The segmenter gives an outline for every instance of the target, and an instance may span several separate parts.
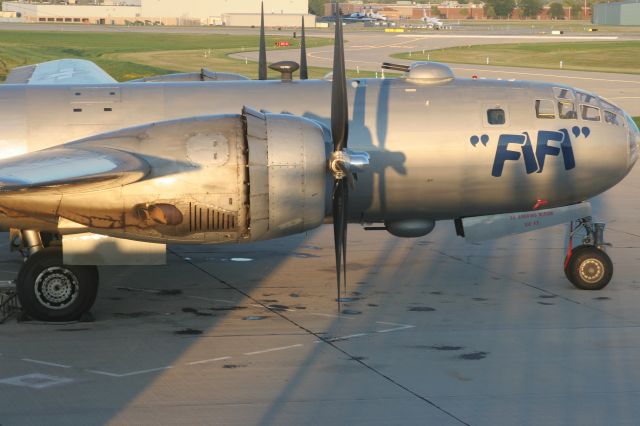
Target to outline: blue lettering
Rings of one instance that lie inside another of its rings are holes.
[[[526,131],[522,134],[504,134],[500,135],[492,169],[492,176],[499,177],[502,175],[506,161],[519,161],[522,155],[525,165],[526,174],[531,174],[535,172],[542,173],[544,169],[545,161],[547,156],[558,156],[562,154],[565,170],[570,170],[576,167],[575,159],[570,135],[568,129],[561,129],[558,131],[546,131],[542,130],[538,132],[535,151],[530,136]],[[481,139],[476,136],[471,136],[471,144],[475,147]],[[515,144],[520,145],[520,151],[508,149],[510,144]],[[589,128],[584,128],[583,133],[587,138],[589,134]],[[559,146],[550,145],[550,142],[556,142]],[[482,144],[486,146],[485,140]]]
[[[518,152],[508,150],[508,145],[512,143],[522,145],[525,143],[525,137],[522,135],[516,135],[502,134],[499,139],[497,150],[492,171],[492,175],[496,177],[501,177],[505,161],[510,160],[516,161],[519,160],[521,154]]]
[[[564,138],[561,144],[561,148],[565,167],[565,170],[570,170],[575,168],[575,159],[573,151],[570,137],[566,129],[559,130],[564,134]],[[585,127],[583,130],[583,132],[586,128],[585,137],[587,137],[589,133],[589,129]]]
[[[559,132],[551,131],[539,131],[538,134],[536,150],[536,156],[539,166],[538,174],[542,172],[544,167],[545,159],[546,155],[558,156],[561,150],[557,147],[547,145],[550,141],[563,142],[563,134]]]

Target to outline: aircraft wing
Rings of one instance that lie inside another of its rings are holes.
[[[25,190],[44,190],[48,189],[54,191],[93,190],[104,189],[129,184],[142,179],[150,172],[150,166],[145,160],[129,152],[103,147],[60,146],[6,159],[0,160],[0,193],[10,193]]]
[[[112,84],[117,82],[112,77],[94,63],[88,60],[74,59],[63,59],[15,68],[10,72],[6,79],[5,84],[21,84],[40,85],[63,84]]]

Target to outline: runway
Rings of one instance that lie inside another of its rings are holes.
[[[621,184],[592,201],[595,219],[608,222],[605,238],[613,245],[608,251],[615,265],[614,279],[604,291],[578,291],[567,281],[562,270],[566,231],[563,226],[480,244],[469,244],[454,234],[453,222],[439,222],[433,234],[417,239],[398,239],[384,232],[365,231],[358,225],[349,225],[348,288],[337,310],[332,228],[328,225],[303,235],[268,242],[239,246],[171,246],[166,267],[100,267],[101,287],[93,313],[96,321],[65,324],[10,321],[0,326],[0,425],[172,425],[195,424],[238,425],[515,425],[636,425],[640,414],[640,282],[637,266],[640,255],[639,199],[640,172],[637,166]],[[511,78],[515,75],[583,82],[586,88],[613,99],[631,113],[639,116],[640,76],[537,70],[454,66],[455,74]],[[8,252],[7,237],[0,246],[0,282],[14,279],[21,263],[20,256]],[[358,57],[348,49],[347,59],[373,61],[371,48],[368,56]],[[322,52],[315,52],[313,61],[322,61]]]
[[[573,42],[580,40],[588,41],[639,40],[638,34],[625,34],[601,36],[591,36],[579,35],[555,36],[505,33],[496,35],[495,32],[470,33],[466,32],[414,34],[399,34],[346,32],[345,57],[347,68],[379,72],[377,76],[382,76],[382,62],[389,62],[409,65],[412,61],[393,58],[393,54],[411,51],[431,50],[459,46],[486,44],[531,43],[556,42],[560,41]],[[468,78],[472,77],[509,80],[531,80],[561,83],[593,92],[610,100],[618,105],[634,117],[640,115],[640,75],[573,71],[561,69],[552,70],[536,68],[512,67],[454,64],[449,64],[457,77]],[[308,62],[310,66],[332,68],[333,46],[308,49]],[[299,53],[294,50],[268,51],[267,59],[270,63],[282,60],[299,60]],[[257,60],[257,52],[244,52],[232,56],[241,59]],[[387,76],[394,76],[387,71]]]

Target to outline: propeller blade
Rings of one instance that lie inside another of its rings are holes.
[[[334,243],[336,267],[337,299],[339,311],[340,309],[340,299],[341,275],[343,267],[342,262],[345,256],[342,252],[344,237],[344,212],[344,180],[336,180],[334,188],[332,204],[333,225],[334,233]]]
[[[308,79],[308,70],[307,63],[306,44],[305,29],[304,20],[304,16],[302,16],[301,39],[301,45],[300,50],[301,48],[300,67],[300,80],[304,80]]]
[[[341,219],[342,225],[342,238],[341,245],[343,272],[343,283],[344,293],[346,296],[347,278],[347,231],[348,221],[347,223],[348,214],[347,207],[349,186],[346,179],[342,179],[339,184],[344,187],[341,193],[342,199],[341,206],[341,210],[342,215]]]
[[[264,18],[264,5],[262,1],[261,6],[261,19],[260,30],[259,53],[259,60],[258,67],[259,65],[258,76],[259,80],[267,80],[267,72],[266,49],[265,35]]]
[[[335,37],[334,46],[333,73],[331,105],[331,128],[334,147],[334,151],[340,151],[347,147],[348,129],[348,116],[347,93],[344,53],[342,22],[338,7],[336,4],[335,15]]]

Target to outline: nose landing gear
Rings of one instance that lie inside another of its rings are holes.
[[[605,247],[611,244],[604,243],[604,223],[594,223],[591,217],[586,217],[578,220],[572,224],[569,236],[569,244],[564,266],[565,275],[571,283],[579,289],[588,290],[600,290],[610,283],[613,273],[613,265],[611,260],[605,251]],[[583,239],[581,244],[573,249],[573,239],[576,233],[583,228],[587,235]]]

